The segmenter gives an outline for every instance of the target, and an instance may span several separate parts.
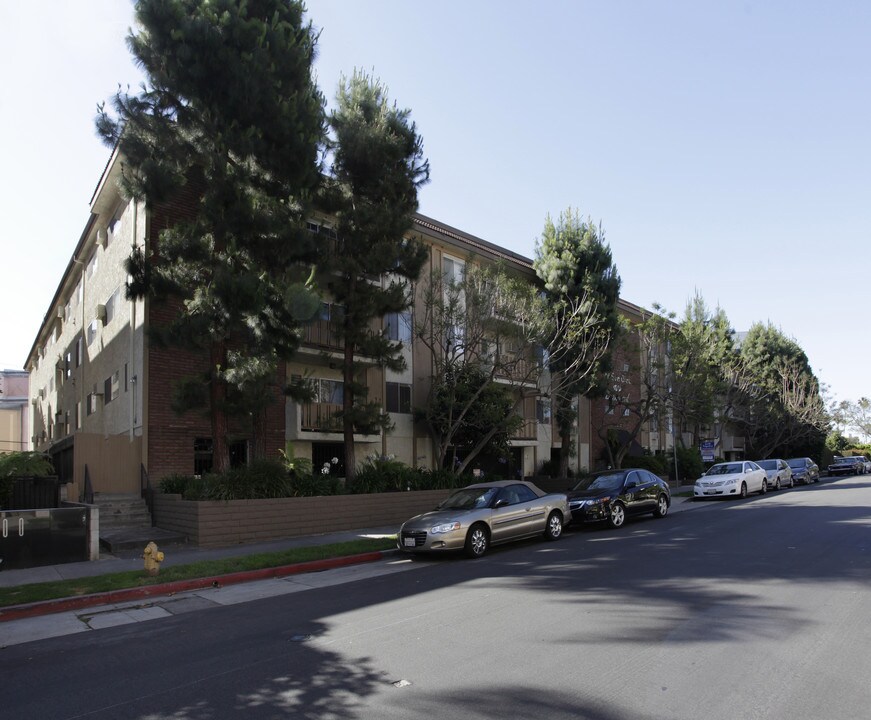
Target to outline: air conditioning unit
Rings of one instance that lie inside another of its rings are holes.
[[[106,229],[99,229],[97,233],[97,242],[101,247],[105,248],[107,244],[107,233]]]
[[[97,318],[105,324],[107,316],[106,305],[102,304],[98,304],[96,308],[96,314]]]

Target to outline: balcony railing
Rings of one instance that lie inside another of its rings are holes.
[[[301,405],[301,416],[300,429],[304,431],[321,432],[341,432],[342,428],[342,424],[340,420],[335,417],[335,413],[342,410],[342,405],[330,403],[305,403]]]
[[[516,440],[533,440],[537,439],[537,429],[538,423],[536,419],[528,419],[524,418],[521,426],[511,434],[511,439]]]
[[[339,332],[339,323],[329,320],[315,320],[305,326],[304,344],[332,350],[342,350],[343,344]]]

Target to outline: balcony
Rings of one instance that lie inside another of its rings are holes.
[[[304,331],[303,344],[311,347],[315,347],[321,350],[327,350],[338,351],[343,350],[343,343],[339,331],[339,323],[334,320],[316,320],[304,326]]]
[[[521,426],[511,434],[511,441],[537,441],[537,435],[538,423],[536,419],[530,419],[524,418]]]
[[[308,432],[319,432],[338,433],[342,432],[342,422],[334,415],[342,409],[342,405],[330,403],[305,403],[300,406],[300,430]]]

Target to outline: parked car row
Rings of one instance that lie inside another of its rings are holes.
[[[561,537],[564,527],[570,523],[605,523],[614,528],[621,527],[629,516],[649,514],[659,518],[666,517],[672,502],[668,484],[657,476],[644,469],[606,470],[586,476],[566,493],[546,493],[532,483],[523,481],[500,481],[470,485],[454,492],[433,511],[415,516],[402,525],[398,534],[397,547],[406,553],[419,553],[463,550],[468,557],[477,558],[485,554],[490,546],[540,535],[552,541]]]
[[[747,460],[719,463],[712,466],[694,485],[694,497],[744,497],[752,493],[764,494],[769,490],[779,490],[783,487],[793,487],[797,481],[806,484],[819,481],[819,467],[809,458],[793,458],[787,461],[780,459],[767,459],[756,462]]]
[[[838,457],[836,456],[828,467],[828,471],[830,475],[858,475],[871,473],[871,460],[863,456],[852,456]]]

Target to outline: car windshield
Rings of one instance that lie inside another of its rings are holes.
[[[758,465],[764,469],[769,470],[777,470],[777,462],[774,460],[762,460],[757,462]]]
[[[834,458],[834,464],[851,464],[855,462],[855,459],[851,457],[845,457],[841,458]]]
[[[716,475],[737,474],[743,472],[743,467],[742,463],[723,463],[721,464],[715,465],[707,471],[706,475]]]
[[[625,473],[607,473],[583,478],[573,488],[574,491],[598,490],[618,490],[622,488],[625,476]]]
[[[485,487],[483,488],[465,488],[454,493],[441,503],[439,505],[437,509],[467,510],[483,508],[488,506],[495,495],[498,491],[498,488],[492,487]]]
[[[787,462],[791,468],[801,468],[805,467],[805,463],[804,459],[792,459]]]

